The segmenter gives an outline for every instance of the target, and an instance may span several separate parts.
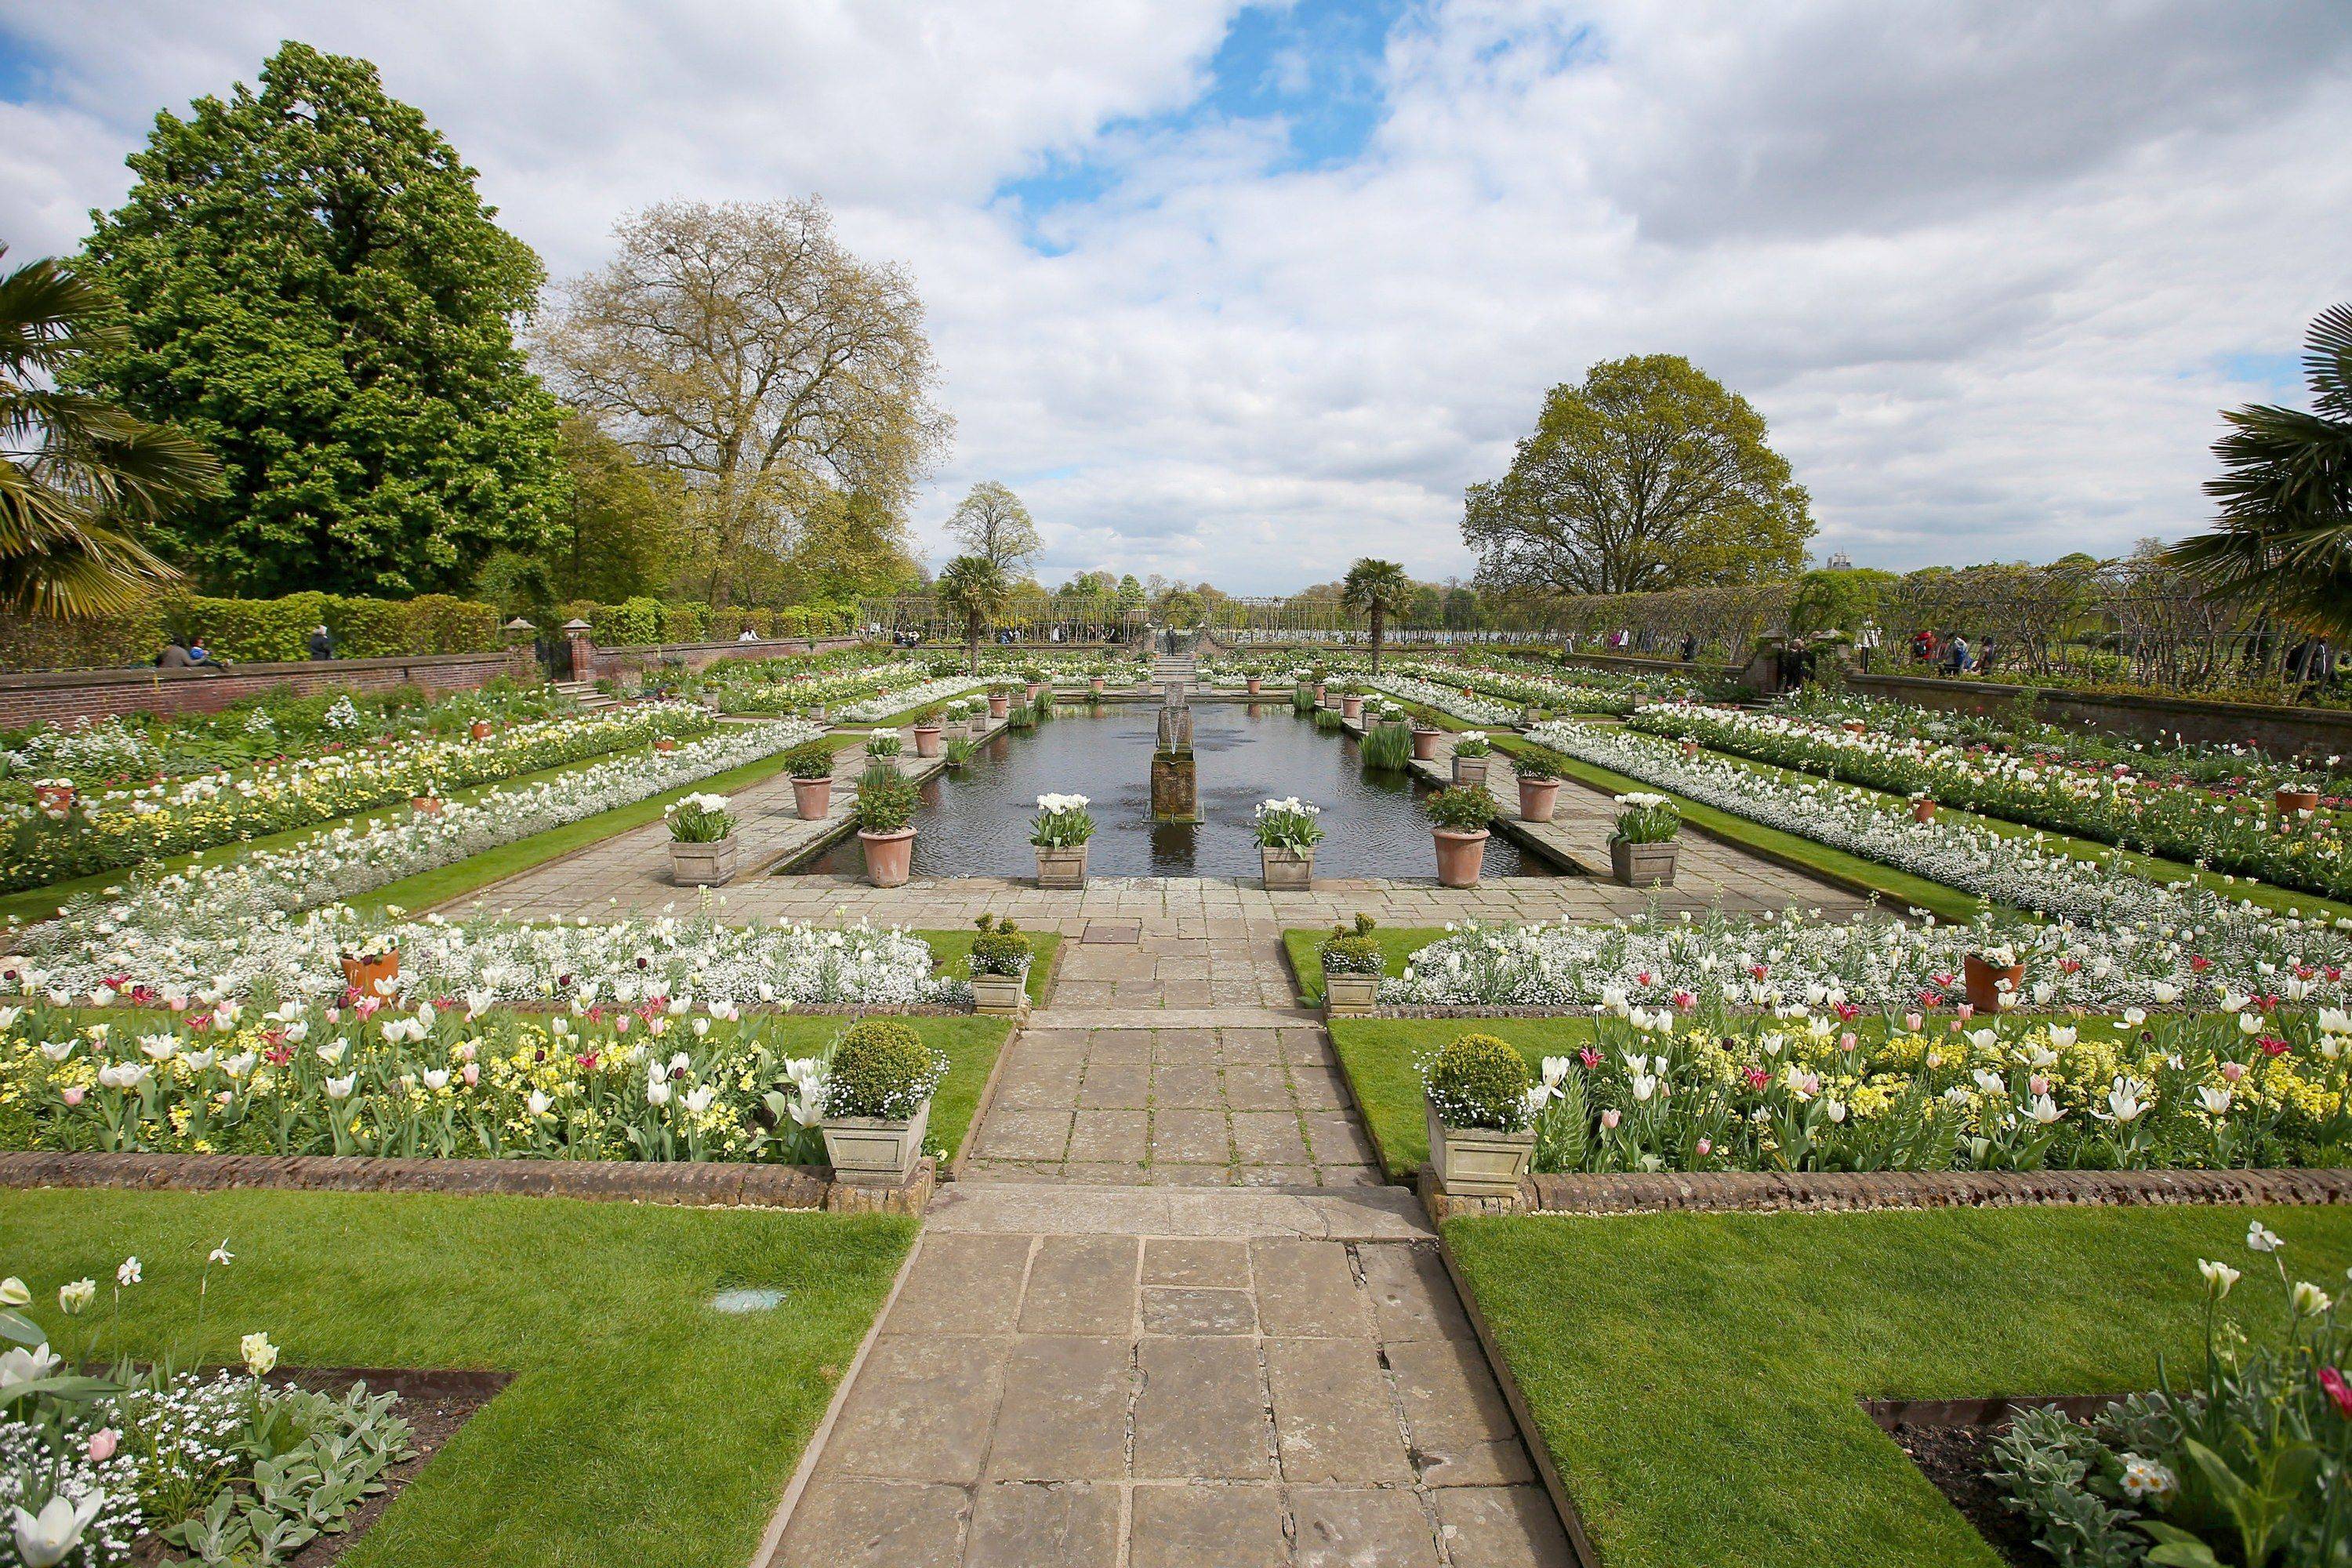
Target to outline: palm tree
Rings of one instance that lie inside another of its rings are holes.
[[[152,521],[217,483],[218,463],[205,447],[173,428],[142,420],[100,396],[59,389],[87,355],[121,352],[128,328],[111,317],[112,300],[102,288],[55,259],[42,259],[0,276],[0,605],[55,618],[81,617],[127,606],[147,590],[179,575],[123,531]]]
[[[1002,612],[1011,595],[1012,586],[1002,567],[985,555],[969,554],[952,559],[942,570],[935,586],[942,605],[963,622],[971,674],[978,675],[978,645],[987,625]]]
[[[1379,674],[1387,618],[1408,611],[1413,587],[1400,563],[1363,557],[1352,564],[1341,585],[1341,604],[1349,609],[1369,616],[1372,676]]]
[[[2283,618],[2315,635],[2352,640],[2352,303],[2325,310],[2308,329],[2304,366],[2315,404],[2311,412],[2256,405],[2223,413],[2231,429],[2212,447],[2226,471],[2205,486],[2222,513],[2214,531],[2175,545],[2168,557],[2219,595],[2261,601]]]

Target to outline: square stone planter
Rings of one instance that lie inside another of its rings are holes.
[[[985,1016],[1018,1016],[1027,1008],[1025,975],[982,974],[971,976],[975,1012]]]
[[[1485,1129],[1451,1128],[1443,1123],[1433,1105],[1424,1100],[1432,1166],[1441,1191],[1453,1195],[1508,1197],[1516,1194],[1530,1166],[1536,1134],[1532,1129],[1514,1133]]]
[[[1489,759],[1485,756],[1466,759],[1456,754],[1452,760],[1454,783],[1459,785],[1472,787],[1484,787],[1487,778]]]
[[[1261,846],[1262,873],[1265,890],[1307,891],[1311,888],[1314,857],[1313,848],[1300,851]]]
[[[1330,1016],[1358,1016],[1369,1013],[1375,1005],[1381,975],[1351,973],[1335,973],[1327,969],[1322,972],[1326,992],[1326,1014]]]
[[[885,1186],[904,1185],[909,1179],[921,1154],[931,1101],[927,1100],[909,1121],[897,1122],[870,1118],[827,1118],[820,1126],[835,1180],[853,1185]]]
[[[739,868],[739,842],[731,834],[728,838],[713,843],[688,843],[673,841],[670,846],[673,880],[678,886],[719,886],[730,881]]]
[[[1673,840],[1662,843],[1635,844],[1612,840],[1610,846],[1613,880],[1629,887],[1672,886],[1675,881],[1678,847]]]
[[[1081,889],[1087,880],[1087,846],[1082,844],[1074,847],[1056,848],[1039,846],[1035,847],[1037,885],[1042,889]]]

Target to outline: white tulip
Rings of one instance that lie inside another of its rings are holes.
[[[37,1516],[18,1506],[12,1506],[12,1536],[25,1568],[55,1568],[79,1548],[83,1533],[109,1500],[102,1489],[92,1488],[77,1501],[69,1501],[62,1492],[51,1497]]]

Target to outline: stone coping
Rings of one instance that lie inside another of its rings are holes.
[[[285,1156],[79,1152],[0,1152],[0,1187],[121,1188],[193,1192],[256,1188],[278,1190],[545,1196],[677,1205],[920,1214],[929,1205],[937,1179],[936,1162],[927,1155],[906,1187],[870,1187],[834,1182],[828,1167],[712,1162],[647,1162],[295,1155]]]
[[[1664,1213],[1818,1213],[1995,1206],[2308,1205],[2352,1203],[2352,1171],[2339,1169],[1990,1172],[1541,1173],[1528,1177],[1513,1198],[1472,1198],[1438,1193],[1432,1173],[1424,1168],[1418,1186],[1434,1218],[1474,1214],[1520,1213],[1605,1215]]]

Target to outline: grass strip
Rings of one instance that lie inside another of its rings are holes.
[[[1611,1568],[1680,1568],[1708,1563],[1755,1568],[2001,1568],[2002,1561],[1859,1406],[1860,1397],[1952,1398],[2128,1392],[2154,1387],[2159,1353],[2177,1366],[2201,1356],[2204,1290],[2194,1260],[2222,1258],[2248,1271],[2227,1307],[2274,1337],[2281,1286],[2242,1240],[2252,1218],[2280,1234],[2293,1277],[2337,1283],[2352,1256],[2352,1212],[2323,1208],[2015,1208],[1829,1215],[1472,1217],[1447,1222],[1444,1235],[1597,1548]]]
[[[969,978],[969,955],[976,932],[970,930],[924,930],[910,932],[929,943],[939,968],[957,977]],[[1052,968],[1063,939],[1059,933],[1027,930],[1032,948],[1032,963],[1024,986],[1032,1006],[1043,1004]]]
[[[235,1363],[239,1334],[267,1329],[289,1365],[499,1369],[515,1379],[461,1429],[338,1562],[346,1568],[735,1568],[751,1560],[782,1488],[894,1278],[917,1227],[912,1218],[487,1197],[238,1192],[209,1194],[30,1190],[0,1194],[0,1234],[9,1237],[6,1268],[31,1283],[52,1327],[57,1286],[82,1276],[105,1279],[126,1255],[142,1258],[143,1282],[127,1291],[105,1348],[189,1364]],[[728,1316],[709,1306],[714,1290],[736,1285],[782,1289],[785,1300],[772,1311]],[[226,1236],[236,1261],[211,1271],[201,1334],[194,1325],[205,1255]]]
[[[1320,1005],[1325,994],[1318,952],[1329,931],[1319,928],[1286,928],[1282,939],[1293,973],[1300,1002],[1307,1005]],[[1379,927],[1373,933],[1381,949],[1385,973],[1401,976],[1412,953],[1444,938],[1449,934],[1444,927]]]

